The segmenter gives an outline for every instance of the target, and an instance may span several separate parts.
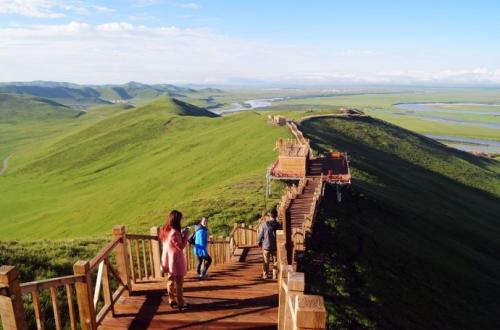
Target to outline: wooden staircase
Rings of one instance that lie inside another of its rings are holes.
[[[310,212],[314,197],[314,193],[318,187],[321,183],[320,177],[313,177],[311,178],[306,178],[306,183],[303,192],[294,199],[291,202],[288,210],[291,221],[291,228],[302,228],[305,218]]]

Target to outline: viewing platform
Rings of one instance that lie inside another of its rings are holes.
[[[184,299],[189,306],[188,310],[181,312],[169,306],[165,281],[150,282],[138,285],[134,294],[122,296],[116,303],[114,307],[114,315],[104,319],[99,328],[103,330],[124,329],[270,329],[277,329],[278,313],[278,288],[275,281],[269,280],[262,280],[262,254],[259,247],[243,248],[241,258],[216,266],[209,272],[210,277],[199,280],[192,271],[186,276],[184,284]]]

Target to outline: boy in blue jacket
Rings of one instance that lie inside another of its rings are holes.
[[[194,253],[197,258],[197,270],[198,278],[203,278],[208,276],[207,273],[208,269],[212,263],[212,259],[208,252],[208,230],[207,226],[208,222],[208,218],[204,216],[201,220],[199,225],[195,226],[194,241]],[[203,264],[203,271],[202,268],[202,262]]]

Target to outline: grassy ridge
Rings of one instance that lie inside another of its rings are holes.
[[[75,117],[81,114],[80,112],[58,103],[50,100],[36,97],[26,96],[11,94],[4,94],[0,93],[0,122],[5,123],[16,123],[22,121],[55,120]]]
[[[215,118],[204,110],[181,102],[164,98],[145,106],[121,112],[88,125],[80,125],[65,131],[62,135],[45,140],[34,148],[27,148],[11,160],[9,171],[0,180],[1,239],[19,239],[80,237],[108,232],[114,224],[123,223],[133,230],[145,230],[151,226],[162,222],[166,211],[175,207],[183,211],[190,222],[203,214],[211,215],[213,230],[224,233],[234,221],[250,221],[256,218],[265,207],[263,195],[264,171],[276,156],[272,148],[276,138],[288,135],[286,128],[269,128],[263,115],[248,113]]]
[[[353,119],[332,118],[308,120],[300,126],[318,150],[336,149],[349,151],[354,178],[352,188],[341,205],[326,202],[311,241],[312,249],[306,259],[306,270],[311,291],[325,294],[328,302],[329,323],[332,328],[401,328],[412,329],[435,328],[489,328],[500,322],[498,315],[500,287],[497,280],[500,276],[500,224],[497,219],[500,212],[500,164],[495,161],[478,158],[446,147],[436,142],[384,122],[371,118]],[[331,194],[326,200],[335,200]]]

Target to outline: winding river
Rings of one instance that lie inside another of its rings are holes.
[[[400,103],[394,104],[394,107],[405,110],[441,113],[468,114],[500,116],[500,104],[473,103],[444,103],[435,102],[431,103]],[[462,107],[472,106],[479,107],[483,106],[492,107],[498,107],[498,111],[490,111],[459,109],[447,109],[441,108],[444,106],[458,106]]]
[[[481,121],[469,121],[447,117],[438,116],[439,113],[446,114],[472,114],[479,115],[500,116],[500,104],[470,103],[449,103],[436,102],[432,103],[399,103],[394,105],[394,107],[409,112],[400,115],[413,115],[417,112],[419,117],[426,120],[458,125],[468,125],[500,130],[500,124]],[[500,141],[481,139],[466,138],[443,135],[426,135],[429,137],[447,144],[461,150],[472,152],[500,153]],[[233,103],[229,108],[213,111],[219,114],[224,114],[270,107],[277,101],[282,101],[290,97],[275,97],[277,98],[255,99]],[[494,107],[498,107],[498,111],[490,111],[459,109],[443,109],[442,106],[462,106],[465,108],[469,106],[479,107],[483,106]],[[380,110],[371,110],[375,112]]]
[[[439,122],[449,124],[482,127],[491,129],[500,130],[500,123],[476,120],[464,120],[457,118],[439,116],[439,114],[462,114],[484,116],[496,116],[500,117],[500,104],[476,103],[449,103],[435,102],[433,103],[403,103],[395,104],[394,107],[406,111],[398,114],[403,115],[413,115],[429,121]],[[458,137],[443,135],[426,135],[429,137],[440,141],[461,150],[468,151],[494,153],[500,153],[500,141],[492,140]],[[471,110],[466,108],[472,106],[476,108],[485,107],[498,107],[498,111]],[[445,106],[458,106],[464,109],[447,109],[442,107]]]

